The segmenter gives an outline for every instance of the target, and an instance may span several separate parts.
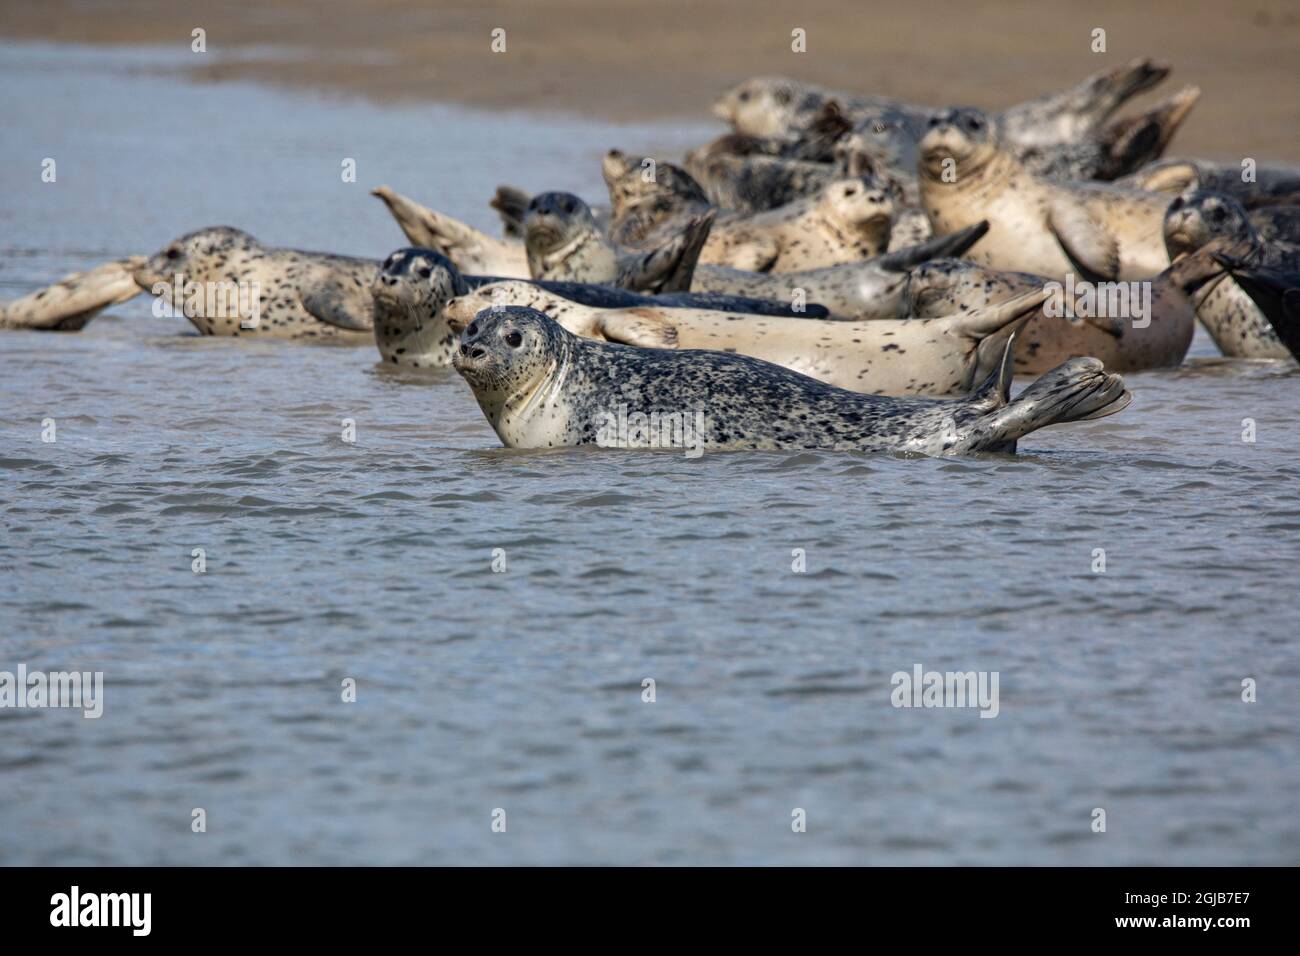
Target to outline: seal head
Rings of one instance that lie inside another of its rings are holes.
[[[425,248],[411,247],[393,252],[383,263],[371,286],[376,344],[385,362],[413,367],[433,367],[450,365],[455,351],[456,335],[447,323],[442,310],[454,296],[468,294],[469,286],[451,261],[440,253]]]

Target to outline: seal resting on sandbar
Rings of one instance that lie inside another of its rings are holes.
[[[1012,401],[1010,343],[998,368],[975,394],[959,400],[885,398],[854,393],[751,357],[717,352],[639,349],[578,338],[541,313],[528,308],[510,307],[480,312],[463,332],[453,365],[471,388],[483,413],[505,446],[530,449],[611,444],[624,447],[660,447],[666,442],[650,428],[611,433],[611,420],[627,420],[629,414],[698,424],[698,450],[850,450],[907,452],[941,456],[980,452],[1014,452],[1018,439],[1046,425],[1105,417],[1126,408],[1131,398],[1119,376],[1107,373],[1096,359],[1073,359],[1038,379]]]

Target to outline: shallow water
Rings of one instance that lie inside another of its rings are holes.
[[[518,453],[501,449],[458,376],[384,370],[371,349],[201,339],[137,298],[75,334],[0,333],[0,669],[103,670],[104,717],[90,721],[71,711],[0,710],[0,863],[854,863],[1213,864],[1300,863],[1300,685],[1294,588],[1300,539],[1300,372],[1291,366],[1220,362],[1200,335],[1190,368],[1129,377],[1135,401],[1120,417],[1031,435],[1018,458],[936,460],[845,454]],[[382,182],[488,229],[495,223],[484,201],[499,181],[601,195],[597,156],[607,146],[681,148],[709,128],[624,127],[437,108],[384,110],[240,87],[178,83],[164,54],[0,45],[4,137],[0,141],[0,296],[15,296],[110,256],[151,251],[198,225],[229,222],[273,243],[382,257],[403,240],[368,188]],[[890,675],[923,668],[1000,673],[1000,712],[894,709]],[[340,157],[358,159],[358,183],[340,182]],[[57,158],[58,183],[40,183],[40,159]],[[1240,701],[1245,677],[1258,681],[1258,703]],[[207,833],[190,832],[194,807],[207,810]],[[1107,810],[1107,833],[1090,832],[1095,807]],[[207,573],[191,572],[192,549],[206,549]],[[792,809],[807,811],[807,833],[791,832]],[[793,548],[806,549],[807,573],[791,572]],[[340,701],[346,677],[358,681],[357,703]],[[56,419],[57,442],[40,441],[44,418]],[[1257,442],[1242,442],[1242,419],[1256,420]],[[491,832],[494,809],[506,810],[507,832]],[[642,679],[656,680],[656,702],[642,702]],[[342,419],[356,421],[356,443],[341,440]],[[1106,573],[1092,573],[1095,548],[1106,549]],[[508,570],[490,571],[498,547]]]

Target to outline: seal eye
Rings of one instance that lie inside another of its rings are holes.
[[[741,102],[748,102],[751,97],[751,91],[745,90],[740,92],[738,97]]]
[[[1212,220],[1217,223],[1223,222],[1226,218],[1226,212],[1222,206],[1216,206],[1211,211],[1210,215]]]
[[[1179,196],[1170,204],[1169,211],[1177,211],[1183,208],[1184,202],[1183,197]]]
[[[561,204],[561,208],[565,214],[572,214],[575,212],[576,208],[575,202],[571,199],[565,199]]]
[[[979,131],[983,126],[983,121],[977,117],[972,116],[967,118],[966,124],[968,129],[972,131]]]
[[[478,331],[478,327],[476,322],[471,322],[466,330],[466,334],[470,336],[477,335]]]
[[[512,348],[519,348],[522,344],[522,335],[517,331],[510,331],[505,337],[506,343]]]
[[[180,256],[180,251],[175,247],[170,247],[166,253],[166,258],[170,260],[177,260]]]
[[[420,277],[425,278],[430,278],[432,274],[432,271],[430,267],[426,266],[417,270]]]

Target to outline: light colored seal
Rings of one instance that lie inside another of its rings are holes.
[[[134,273],[139,288],[157,295],[185,315],[203,335],[290,339],[313,339],[359,343],[373,340],[370,286],[378,264],[372,260],[323,253],[266,247],[246,232],[229,227],[212,227],[188,234],[163,248]]]
[[[1143,279],[1159,274],[1170,262],[1163,243],[1163,220],[1168,198],[1151,193],[1122,190],[1099,184],[1054,183],[1031,174],[1010,153],[1001,148],[986,116],[976,109],[951,109],[937,116],[921,144],[920,180],[922,201],[936,234],[948,234],[984,219],[990,222],[989,232],[967,254],[972,260],[1002,270],[1027,272],[1058,279],[1070,274],[1089,279]]]
[[[1214,240],[1232,244],[1229,253],[1250,264],[1277,267],[1289,264],[1300,265],[1300,249],[1281,242],[1264,242],[1241,205],[1227,195],[1198,191],[1186,198],[1179,196],[1170,203],[1164,225],[1164,235],[1170,257],[1177,259],[1204,247]],[[1195,295],[1196,315],[1224,355],[1232,357],[1277,359],[1290,357],[1289,351],[1257,304],[1232,276],[1222,276],[1201,288]]]
[[[1192,296],[1199,285],[1223,273],[1223,267],[1208,248],[1175,263],[1155,278],[1103,288],[1092,286],[1053,286],[1047,278],[1021,273],[1001,272],[969,262],[937,259],[912,269],[902,303],[908,314],[922,317],[953,314],[966,309],[981,309],[1029,290],[1049,288],[1051,294],[1038,313],[1017,335],[1014,370],[1019,374],[1040,374],[1071,358],[1089,356],[1099,359],[1110,371],[1125,372],[1176,366],[1182,363],[1194,335],[1196,316]],[[1069,292],[1075,293],[1067,310],[1065,301]]]
[[[105,309],[129,300],[142,292],[134,278],[134,272],[145,264],[145,256],[135,256],[112,261],[92,269],[66,276],[54,284],[7,303],[0,303],[0,329],[21,329],[47,331],[79,331]]]
[[[852,320],[908,318],[904,298],[910,269],[932,258],[960,256],[987,231],[987,223],[981,223],[948,236],[935,238],[872,259],[797,272],[768,274],[711,266],[699,266],[694,286],[697,291],[724,293],[790,303],[817,304],[829,309],[833,318]]]
[[[615,246],[600,232],[586,203],[570,193],[550,192],[533,196],[523,222],[530,275],[537,279],[609,284],[620,288],[645,292],[689,291],[696,263],[711,228],[715,213],[710,211],[690,221],[682,231],[651,251],[622,250]]]
[[[1129,188],[1163,192],[1171,196],[1184,195],[1202,191],[1227,194],[1242,202],[1285,198],[1300,192],[1300,167],[1275,163],[1256,164],[1248,170],[1241,164],[1229,164],[1197,159],[1172,158],[1153,163],[1118,180],[1117,184]]]
[[[1018,320],[1035,311],[1047,294],[1037,290],[987,308],[944,318],[853,322],[749,316],[703,310],[646,307],[614,310],[595,309],[555,297],[530,284],[509,280],[483,287],[448,304],[445,312],[454,329],[488,306],[522,305],[543,311],[576,334],[634,345],[737,352],[778,364],[826,382],[858,392],[889,395],[939,395],[966,394],[996,367]]]
[[[984,451],[1013,452],[1019,439],[1046,425],[1104,417],[1122,410],[1131,399],[1120,376],[1107,374],[1094,359],[1074,359],[1033,383],[1012,401],[1010,355],[976,394],[960,400],[892,399],[850,392],[751,357],[716,352],[639,349],[578,338],[541,313],[524,307],[481,312],[464,331],[454,363],[503,445],[515,448],[549,448],[599,444],[634,448],[673,446],[673,421],[679,426],[676,446],[712,451],[732,449],[889,451],[949,456]],[[668,435],[648,425],[668,420]],[[699,429],[691,440],[685,422]]]
[[[387,186],[372,190],[372,194],[381,199],[397,221],[408,241],[414,246],[432,249],[447,257],[463,272],[509,278],[529,278],[529,270],[526,251],[521,241],[495,238],[453,218],[432,210],[396,193]]]

